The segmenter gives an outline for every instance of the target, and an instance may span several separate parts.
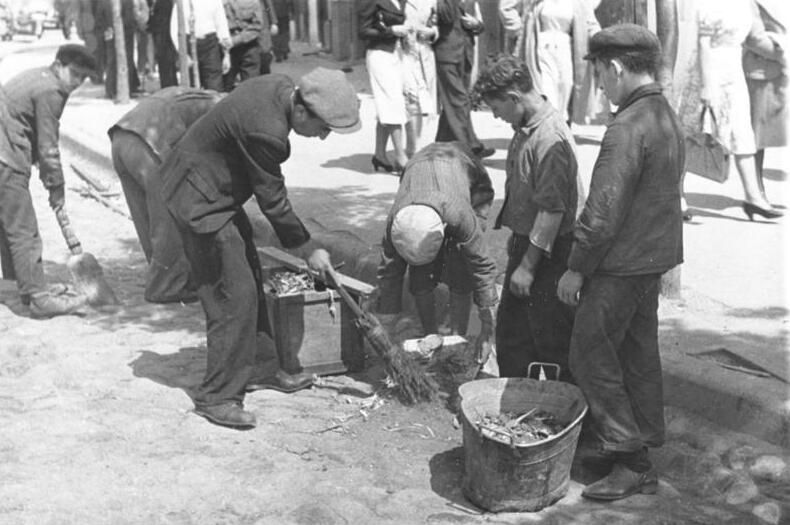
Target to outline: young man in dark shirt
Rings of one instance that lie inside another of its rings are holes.
[[[587,398],[594,429],[612,466],[611,474],[584,489],[584,497],[612,501],[637,493],[655,493],[658,483],[657,472],[649,460],[647,448],[662,446],[664,439],[662,371],[658,347],[658,295],[661,274],[682,262],[682,218],[679,181],[684,169],[685,148],[680,125],[655,78],[661,54],[658,37],[643,27],[631,23],[608,27],[591,37],[587,59],[593,61],[598,82],[618,109],[606,130],[592,174],[589,195],[576,226],[568,266],[557,288],[561,301],[577,307],[570,351],[570,369]]]
[[[89,76],[95,74],[96,62],[89,50],[82,45],[68,44],[59,48],[52,66],[32,69],[19,74],[6,82],[0,89],[0,255],[4,278],[16,279],[23,304],[29,304],[31,316],[48,317],[72,313],[84,305],[84,298],[63,293],[63,289],[48,288],[45,282],[42,260],[42,245],[29,188],[32,165],[37,164],[40,179],[49,192],[49,204],[55,212],[64,206],[65,194],[59,147],[59,120],[69,96]]]
[[[566,269],[579,198],[578,169],[573,138],[564,118],[534,87],[533,80],[525,63],[515,57],[503,56],[492,61],[479,77],[475,89],[492,110],[494,116],[511,124],[515,132],[508,149],[504,203],[494,228],[505,226],[513,232],[508,242],[508,264],[497,319],[497,359],[501,377],[525,377],[532,362],[545,362],[559,365],[562,379],[570,380],[567,362],[574,312],[557,298],[556,291],[558,281]]]

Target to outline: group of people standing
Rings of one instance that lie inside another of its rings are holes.
[[[657,313],[660,276],[682,262],[682,219],[679,185],[684,168],[684,139],[679,121],[656,80],[661,53],[658,37],[640,25],[614,25],[592,35],[585,55],[607,97],[619,107],[605,132],[588,193],[579,182],[575,143],[564,114],[542,94],[526,62],[514,56],[499,56],[484,66],[473,89],[497,117],[515,129],[507,153],[504,203],[494,225],[512,230],[507,246],[508,261],[500,299],[495,288],[496,265],[490,255],[485,228],[494,194],[486,168],[464,142],[435,143],[419,151],[407,164],[385,230],[379,274],[379,314],[398,313],[406,274],[424,332],[438,330],[432,294],[439,281],[445,281],[450,291],[450,331],[465,335],[472,301],[478,308],[482,330],[475,343],[482,357],[494,343],[501,377],[526,377],[531,362],[560,365],[560,379],[577,383],[589,402],[593,433],[602,453],[595,459],[607,468],[601,479],[585,488],[584,497],[608,501],[657,490],[657,473],[649,458],[648,447],[659,447],[664,441],[663,401]]]
[[[422,129],[423,117],[439,114],[438,127],[435,140],[439,142],[460,141],[479,157],[490,156],[495,151],[483,145],[475,133],[471,119],[472,103],[470,93],[475,55],[475,37],[485,29],[476,1],[440,0],[363,0],[359,12],[359,36],[366,42],[366,60],[377,116],[375,148],[371,161],[373,168],[400,173],[417,148]],[[391,139],[396,157],[392,163],[386,154],[387,144]]]
[[[188,43],[194,44],[198,68],[198,79],[192,79],[192,84],[216,91],[230,91],[239,82],[258,75],[268,73],[273,59],[286,60],[289,52],[289,25],[294,6],[292,2],[284,0],[183,0],[182,5],[183,29]],[[142,90],[142,78],[158,70],[160,88],[178,85],[179,10],[176,0],[120,0],[121,20],[123,26],[129,88],[132,95]],[[71,0],[69,8],[79,34],[96,57],[99,70],[94,80],[105,82],[107,97],[114,98],[117,91],[112,4],[111,0]]]

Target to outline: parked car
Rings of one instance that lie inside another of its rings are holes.
[[[27,0],[21,4],[16,15],[15,26],[18,32],[33,34],[40,39],[45,28],[57,28],[59,23],[57,13],[53,0]]]

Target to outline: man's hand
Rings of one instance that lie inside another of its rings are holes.
[[[221,65],[223,75],[227,73],[230,71],[231,65],[230,53],[226,51],[222,58],[222,67]]]
[[[529,296],[531,286],[534,281],[534,273],[530,270],[524,267],[524,265],[519,265],[515,270],[511,276],[509,290],[517,297],[521,297],[521,298]]]
[[[63,184],[49,188],[49,205],[55,212],[63,208],[65,204],[65,185]]]
[[[394,36],[402,38],[407,36],[409,32],[409,28],[404,25],[394,25],[389,28]]]
[[[277,24],[271,24],[270,29],[270,33],[273,37],[274,36],[278,35],[279,31],[279,28]]]
[[[334,271],[329,254],[326,250],[320,248],[313,251],[307,259],[307,263],[310,268],[311,269],[319,274],[322,280],[326,280],[326,273]]]
[[[475,341],[475,354],[477,363],[481,364],[485,363],[495,346],[496,316],[496,306],[490,306],[488,307],[479,307],[478,311],[481,324],[481,331]]]
[[[560,300],[565,303],[572,306],[577,306],[579,302],[580,292],[584,281],[584,277],[581,273],[570,270],[567,270],[559,280],[557,294]]]
[[[462,16],[460,21],[462,26],[465,30],[472,31],[480,31],[482,24],[477,18],[470,14],[467,13]]]

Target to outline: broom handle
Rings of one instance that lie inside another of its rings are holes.
[[[338,293],[346,304],[352,311],[357,318],[364,318],[366,314],[339,281],[334,270],[333,269],[326,272],[329,282]]]
[[[81,254],[83,250],[82,251],[81,243],[77,237],[72,227],[64,206],[54,211],[62,233],[68,247],[72,254],[77,255]]]

